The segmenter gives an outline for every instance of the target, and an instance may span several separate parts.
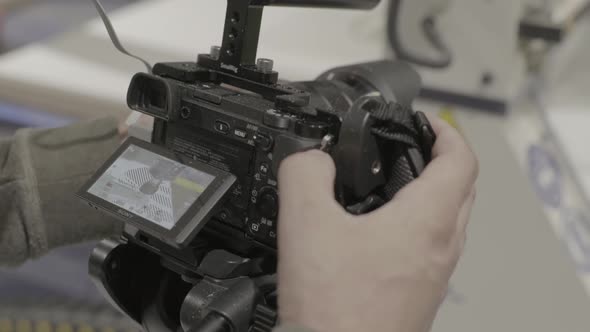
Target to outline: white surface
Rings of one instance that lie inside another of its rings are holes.
[[[590,31],[590,15],[585,16],[562,47],[552,52],[544,71],[535,83],[535,89],[532,94],[535,105],[540,111],[535,112],[522,110],[513,113],[507,126],[508,137],[522,167],[530,179],[543,206],[544,211],[555,231],[567,246],[586,289],[590,291],[590,157],[589,149],[590,133],[588,129],[590,122],[590,96],[587,91],[590,84],[590,48],[587,42]],[[536,149],[537,159],[532,156],[531,149]]]
[[[559,139],[561,143],[562,150],[567,156],[570,161],[572,166],[577,174],[586,196],[590,198],[590,155],[589,151],[590,133],[589,129],[590,121],[590,103],[586,108],[578,110],[566,109],[562,109],[558,112],[553,112],[549,114],[554,133]]]
[[[578,175],[571,170],[560,146],[559,140],[555,140],[544,120],[542,113],[534,110],[532,106],[526,107],[520,106],[518,112],[514,112],[507,123],[506,128],[509,142],[520,164],[541,204],[546,215],[555,232],[566,246],[573,260],[579,276],[587,291],[590,292],[590,206],[588,206],[586,197],[581,189]],[[579,125],[572,122],[570,128],[574,128]],[[576,146],[584,146],[582,143]]]
[[[419,68],[426,87],[440,91],[501,101],[513,100],[523,85],[526,76],[524,58],[518,47],[518,24],[523,12],[523,6],[531,0],[503,1],[470,0],[453,0],[447,10],[437,16],[436,26],[442,38],[452,54],[453,60],[448,68],[442,69]],[[401,42],[416,54],[427,54],[432,51],[432,46],[424,46],[424,37],[419,26],[423,18],[424,9],[423,0],[419,1],[403,1],[400,23]],[[486,85],[482,84],[482,78],[487,72],[493,76],[493,83]]]
[[[452,299],[443,306],[432,332],[468,331],[489,332],[506,331],[540,332],[573,331],[586,332],[590,323],[588,315],[590,304],[577,271],[580,266],[567,255],[565,242],[558,241],[553,227],[533,189],[529,171],[526,166],[526,152],[532,142],[529,131],[508,130],[512,133],[516,132],[516,148],[512,139],[509,145],[504,135],[517,118],[494,116],[471,110],[457,110],[458,122],[480,160],[480,174],[477,186],[477,198],[470,223],[465,254],[452,281]],[[537,113],[533,106],[526,101],[517,105],[514,114]],[[432,110],[432,105],[417,103],[419,109]],[[532,132],[536,130],[534,123],[526,122],[525,128],[533,127]]]
[[[552,21],[561,23],[566,22],[571,19],[575,17],[584,7],[588,5],[588,0],[554,0],[553,9],[554,7],[551,17]]]
[[[547,73],[545,85],[547,92],[540,95],[540,101],[543,105],[549,127],[557,139],[559,147],[576,175],[580,185],[587,198],[590,198],[590,105],[590,48],[587,43],[590,32],[590,17],[587,17],[580,25],[572,37],[567,49],[560,53],[555,54],[552,62],[559,68]]]

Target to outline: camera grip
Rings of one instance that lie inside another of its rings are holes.
[[[360,99],[344,119],[335,156],[338,172],[336,190],[339,201],[350,213],[361,214],[373,211],[392,199],[401,189],[419,176],[430,159],[435,136],[428,120],[422,112],[417,112],[396,103],[383,103],[371,98]]]
[[[415,148],[401,148],[402,152],[392,156],[391,165],[387,171],[387,182],[381,189],[381,195],[385,201],[389,201],[404,187],[415,179],[422,173],[425,164],[425,160],[421,152]]]

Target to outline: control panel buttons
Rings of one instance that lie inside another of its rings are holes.
[[[264,134],[260,133],[256,133],[253,137],[253,140],[256,146],[264,151],[268,151],[271,149],[272,145],[272,139],[268,136]]]
[[[292,115],[272,109],[268,109],[265,114],[263,121],[268,126],[280,129],[288,129],[290,126]]]
[[[230,128],[229,124],[228,123],[223,121],[217,120],[215,123],[215,130],[221,133],[226,134],[229,132]]]
[[[276,222],[270,219],[263,218],[253,221],[246,223],[246,236],[261,242],[272,246],[276,246],[277,235],[276,230]]]
[[[329,128],[328,124],[309,120],[300,120],[295,123],[294,130],[297,135],[308,138],[316,139],[320,139],[324,137],[328,132]]]
[[[239,228],[243,227],[243,219],[240,213],[236,213],[232,212],[232,210],[226,208],[219,212],[216,217],[220,221],[226,224]]]
[[[234,135],[240,138],[245,139],[248,137],[248,132],[245,130],[237,128],[238,129],[234,129]]]
[[[246,222],[246,228],[247,234],[251,235],[254,238],[258,240],[268,240],[269,237],[275,239],[276,239],[276,228],[275,221],[266,218],[262,218],[254,221]]]
[[[256,207],[261,216],[268,219],[273,219],[277,217],[278,213],[278,207],[279,201],[277,193],[275,189],[271,188],[263,188],[259,194]]]
[[[222,221],[227,222],[230,217],[229,211],[227,210],[222,210],[219,214],[218,216]]]
[[[210,92],[204,89],[199,89],[201,90],[195,90],[192,95],[196,98],[210,102],[215,104],[220,105],[222,101],[222,96]]]

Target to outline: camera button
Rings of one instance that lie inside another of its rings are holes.
[[[276,128],[281,129],[288,129],[290,125],[292,117],[288,114],[272,109],[270,109],[265,113],[263,121],[266,125]]]
[[[229,212],[226,210],[222,210],[219,214],[219,219],[221,219],[223,221],[227,221],[229,218]]]
[[[268,164],[266,163],[262,163],[259,168],[260,172],[262,175],[266,175],[268,174],[270,169]]]
[[[219,120],[215,122],[215,129],[219,132],[226,134],[229,132],[230,128],[229,124],[227,122],[221,121],[219,121]]]
[[[267,189],[263,189],[260,195],[256,206],[261,216],[268,219],[273,219],[277,217],[278,211],[278,205],[279,201],[278,196],[275,190],[270,188],[265,188]]]
[[[234,131],[234,135],[241,138],[246,139],[248,136],[248,132],[242,129],[235,129]]]
[[[253,137],[253,139],[257,147],[265,151],[266,151],[270,150],[272,146],[272,142],[271,138],[265,135],[260,133],[256,133]]]

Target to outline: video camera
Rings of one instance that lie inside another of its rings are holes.
[[[290,83],[280,82],[271,60],[255,58],[264,5],[307,6],[367,9],[377,6],[378,0],[228,0],[222,45],[190,62],[156,64],[151,73],[138,73],[132,78],[127,97],[129,108],[155,117],[151,143],[130,137],[77,194],[91,206],[111,214],[126,223],[122,237],[104,240],[94,250],[89,263],[90,274],[112,304],[150,331],[270,331],[277,322],[276,261],[277,218],[279,207],[277,172],[282,160],[292,154],[312,149],[321,149],[333,157],[337,170],[335,197],[350,214],[362,214],[375,210],[393,198],[396,192],[419,175],[429,160],[435,135],[423,113],[413,111],[410,106],[420,90],[420,77],[407,64],[383,61],[353,65],[329,70],[314,81]]]

